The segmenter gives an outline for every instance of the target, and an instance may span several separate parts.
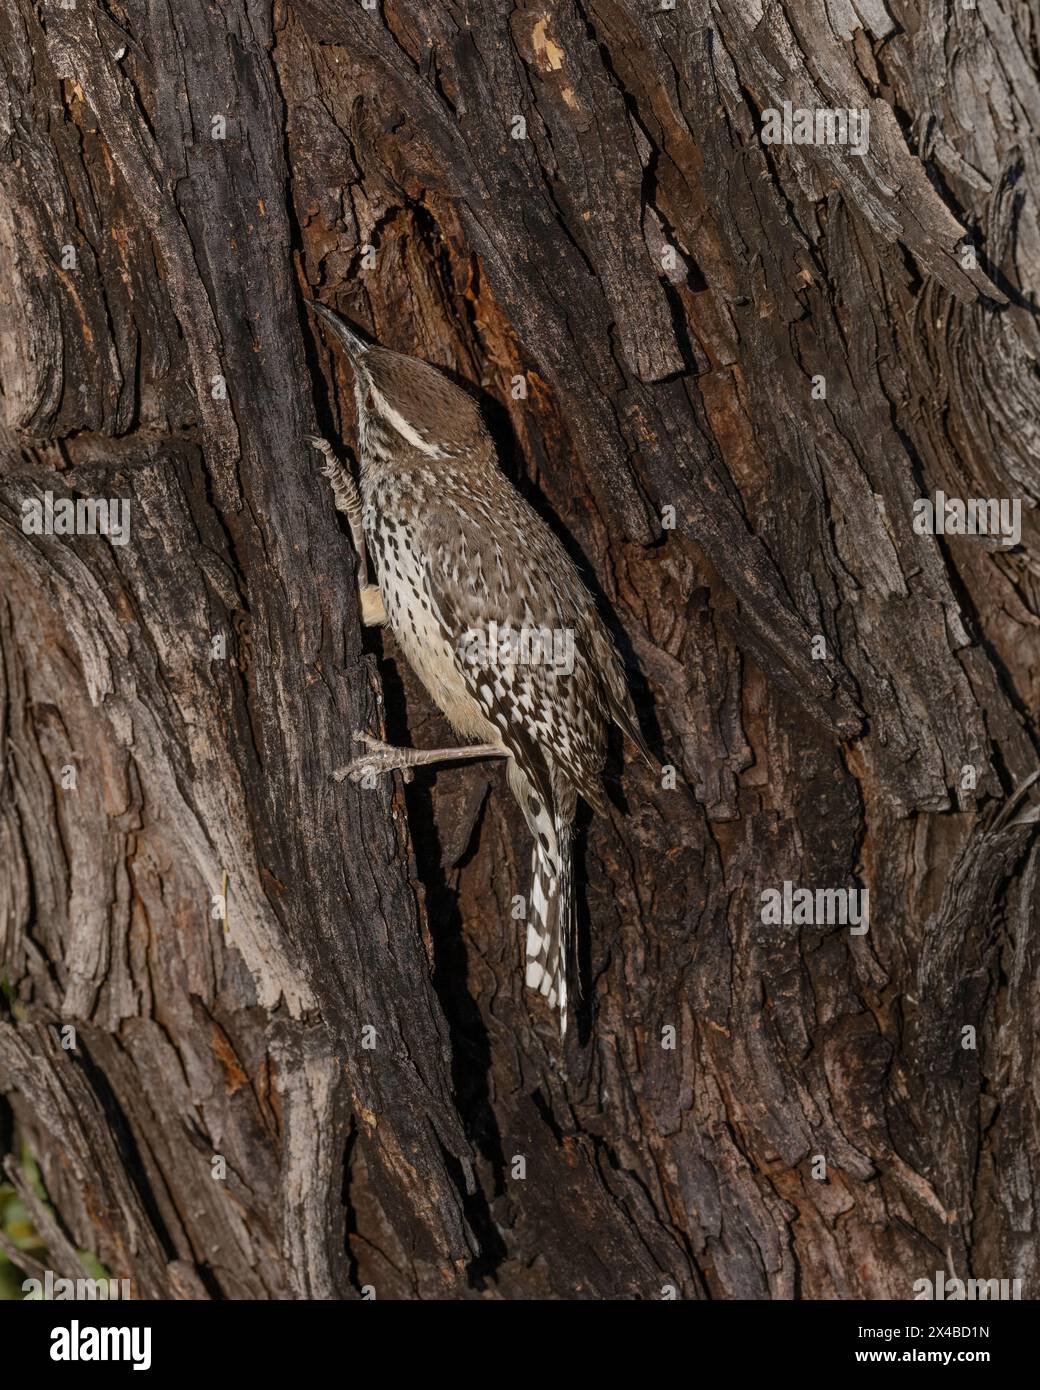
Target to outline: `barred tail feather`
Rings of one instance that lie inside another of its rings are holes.
[[[525,981],[528,987],[541,993],[551,1007],[559,1008],[561,1037],[565,1035],[567,1022],[567,972],[572,949],[574,914],[572,870],[573,820],[577,795],[553,769],[530,764],[526,768],[511,757],[506,771],[510,786],[523,812],[534,841],[531,889],[527,906]]]
[[[571,824],[557,820],[554,826],[555,845],[546,846],[542,838],[536,839],[532,862],[532,885],[529,903],[526,954],[526,984],[546,997],[550,1007],[559,1007],[561,1037],[566,1034],[568,997],[567,976],[573,934],[572,829]]]

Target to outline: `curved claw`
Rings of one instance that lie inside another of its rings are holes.
[[[363,759],[356,759],[346,766],[335,771],[331,775],[332,779],[338,783],[348,779],[357,784],[370,772],[377,773],[378,771],[370,762]]]
[[[372,750],[372,754],[355,758],[345,767],[335,771],[330,775],[338,782],[348,779],[357,784],[369,773],[379,776],[400,769],[405,782],[410,782],[414,774],[410,767],[400,767],[397,760],[402,750],[390,746],[382,740],[363,731],[355,731],[352,736],[354,742],[363,744]]]

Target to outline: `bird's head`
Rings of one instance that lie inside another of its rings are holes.
[[[485,430],[476,401],[427,362],[368,343],[343,318],[326,306],[310,300],[310,306],[329,326],[352,365],[362,463],[366,454],[384,454],[396,458],[435,459],[464,457],[485,440]]]

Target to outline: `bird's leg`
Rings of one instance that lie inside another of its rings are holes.
[[[308,441],[312,447],[323,455],[326,461],[322,471],[331,484],[336,508],[347,516],[359,564],[359,579],[362,586],[368,585],[367,551],[362,522],[363,508],[360,493],[351,475],[336,456],[330,443],[320,436],[309,436]]]
[[[355,732],[354,740],[366,744],[371,751],[332,773],[333,778],[339,782],[347,778],[357,782],[369,774],[378,775],[395,770],[403,770],[406,780],[411,780],[411,770],[416,767],[444,761],[457,761],[508,756],[508,750],[500,744],[490,743],[445,749],[421,750],[393,747],[363,732]]]
[[[331,483],[336,508],[347,516],[353,542],[358,558],[358,580],[362,623],[367,626],[376,626],[386,622],[387,617],[379,589],[369,581],[366,544],[363,526],[363,507],[360,493],[349,472],[336,456],[329,442],[320,436],[308,436],[308,442],[325,457],[326,462],[322,471]]]

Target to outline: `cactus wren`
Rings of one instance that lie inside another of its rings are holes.
[[[334,774],[338,779],[450,760],[504,757],[509,784],[534,838],[533,879],[527,913],[526,983],[559,1009],[561,1034],[566,1033],[568,964],[573,940],[572,839],[577,795],[602,814],[607,808],[600,781],[611,719],[653,764],[639,731],[622,663],[577,571],[551,531],[504,477],[476,402],[437,369],[417,359],[366,343],[328,307],[311,301],[311,307],[332,327],[353,368],[358,421],[360,489],[323,439],[310,440],[324,455],[337,507],[347,514],[359,562],[362,622],[389,625],[404,655],[441,711],[471,747],[432,750],[395,749],[359,732],[370,751]],[[366,551],[374,563],[376,584],[368,582]]]

